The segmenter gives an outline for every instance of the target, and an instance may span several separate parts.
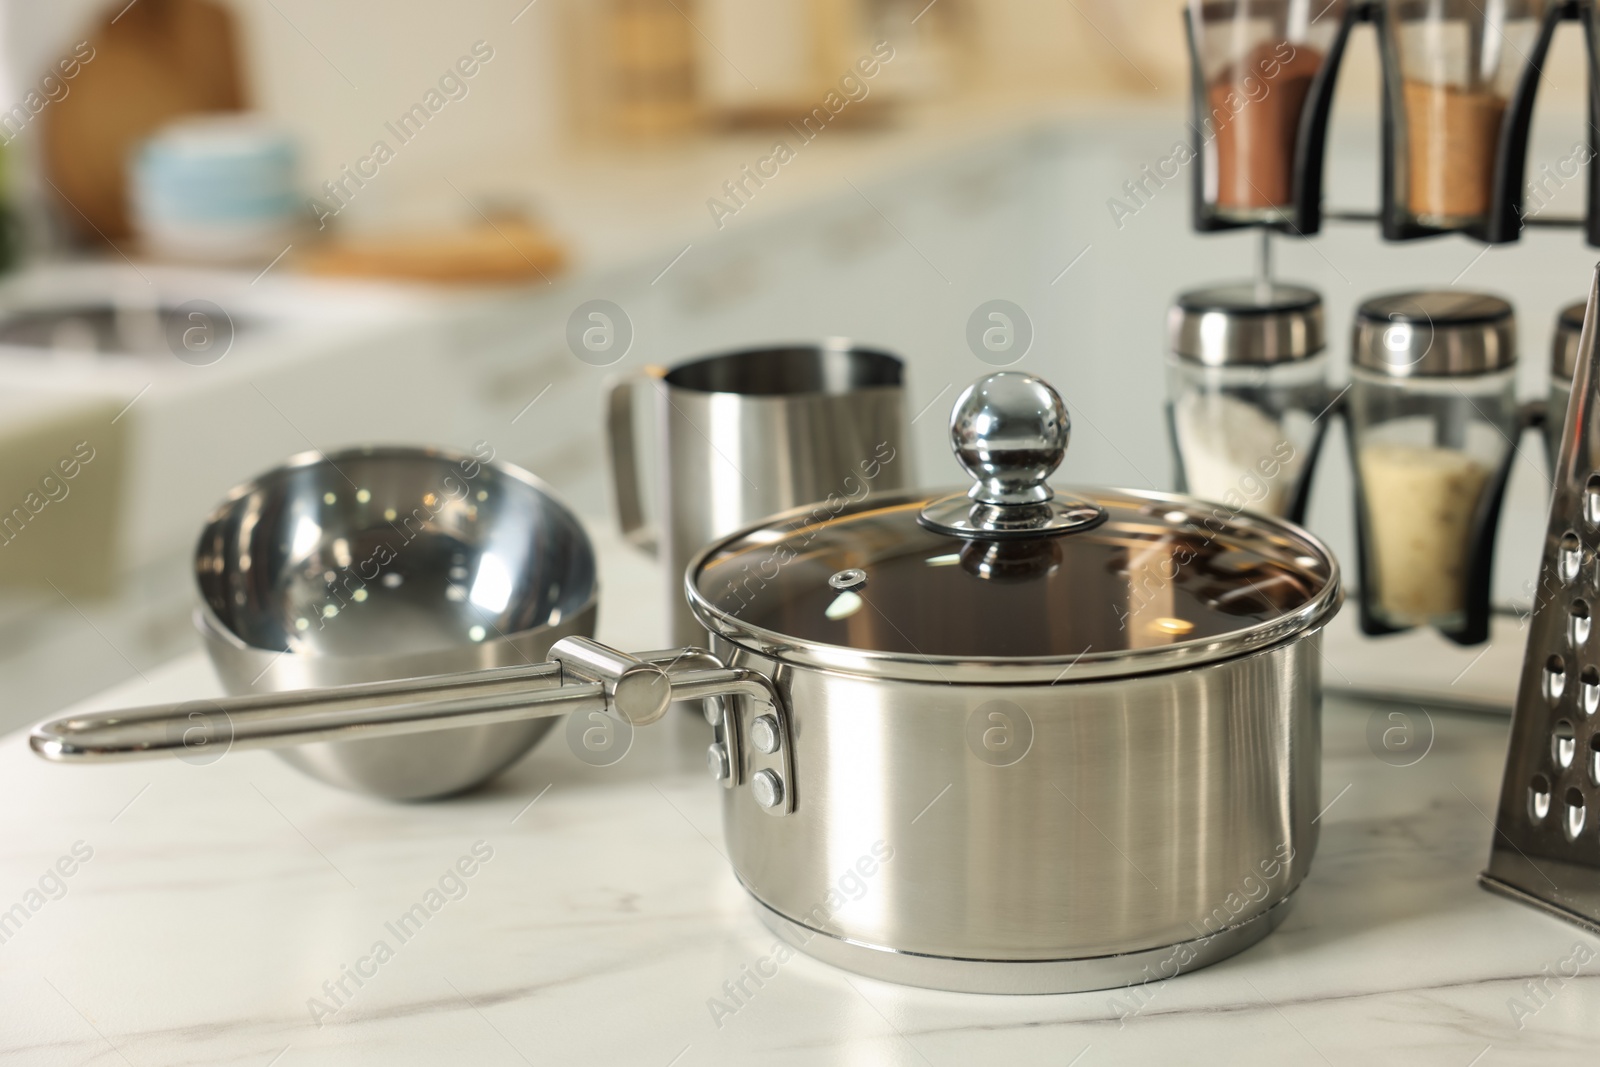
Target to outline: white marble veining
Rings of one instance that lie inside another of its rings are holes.
[[[707,1003],[775,944],[751,912],[722,855],[717,792],[703,776],[703,724],[685,715],[638,733],[629,756],[608,769],[580,764],[560,731],[484,792],[444,803],[402,806],[346,795],[304,777],[266,753],[231,753],[208,767],[171,761],[65,768],[34,759],[19,732],[0,739],[0,909],[40,904],[0,948],[0,1061],[9,1064],[537,1064],[956,1064],[1287,1063],[1451,1065],[1594,1063],[1600,1040],[1600,940],[1477,888],[1474,877],[1487,857],[1507,719],[1434,712],[1435,744],[1418,765],[1399,769],[1374,758],[1365,735],[1377,705],[1331,698],[1324,723],[1326,809],[1317,859],[1286,923],[1262,944],[1222,964],[1137,992],[999,998],[931,992],[861,979],[800,956],[787,962],[732,1015],[715,1021]],[[608,567],[600,636],[635,647],[659,644],[660,587],[653,567],[600,536]],[[193,654],[91,703],[100,706],[215,694],[208,667]],[[1524,984],[1577,952],[1588,960],[1580,975],[1534,999]],[[74,846],[93,855],[44,887],[60,897],[27,895]],[[403,940],[391,926],[417,902],[438,908]],[[335,1000],[324,988],[358,965],[370,975]]]

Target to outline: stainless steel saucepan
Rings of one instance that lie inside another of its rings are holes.
[[[1046,484],[1069,443],[1069,419],[1058,395],[1037,377],[1007,371],[984,379],[962,393],[951,422],[956,456],[977,481],[965,495],[900,494],[793,511],[711,544],[686,573],[687,601],[712,635],[713,649],[627,655],[578,637],[557,642],[546,665],[214,703],[239,748],[402,734],[453,724],[502,723],[581,710],[603,711],[642,725],[662,717],[671,700],[705,699],[715,733],[708,764],[723,790],[728,857],[767,923],[809,953],[858,972],[916,985],[969,991],[1048,992],[1100,988],[1172,976],[1235,953],[1272,930],[1307,871],[1315,847],[1320,755],[1319,632],[1342,602],[1336,561],[1318,540],[1288,523],[1166,494],[1093,490],[1068,500]],[[63,719],[37,728],[32,745],[47,759],[130,757],[182,749],[169,728],[187,709],[163,707]]]

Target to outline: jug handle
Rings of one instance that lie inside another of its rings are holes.
[[[616,514],[620,532],[627,541],[651,556],[658,555],[659,534],[645,516],[638,459],[634,397],[640,384],[646,381],[659,384],[665,373],[661,367],[649,366],[610,382],[607,399],[607,440]]]

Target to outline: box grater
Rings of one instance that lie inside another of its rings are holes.
[[[1485,887],[1600,933],[1600,633],[1592,632],[1592,612],[1600,606],[1600,407],[1597,403],[1596,322],[1600,272],[1597,268],[1582,329],[1571,401],[1562,434],[1552,503],[1533,614],[1516,703],[1490,861],[1480,880]]]

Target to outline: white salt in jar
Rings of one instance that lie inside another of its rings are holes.
[[[1365,301],[1357,311],[1352,347],[1352,382],[1349,403],[1351,445],[1356,467],[1362,624],[1370,634],[1429,624],[1462,643],[1476,643],[1487,637],[1491,548],[1509,459],[1520,424],[1515,392],[1516,338],[1512,305],[1495,296],[1457,291],[1392,293]]]
[[[1316,291],[1297,285],[1243,282],[1182,293],[1169,313],[1169,426],[1176,455],[1179,490],[1220,504],[1232,511],[1253,511],[1300,521],[1304,512],[1308,478],[1327,420],[1325,335],[1322,299]]]

